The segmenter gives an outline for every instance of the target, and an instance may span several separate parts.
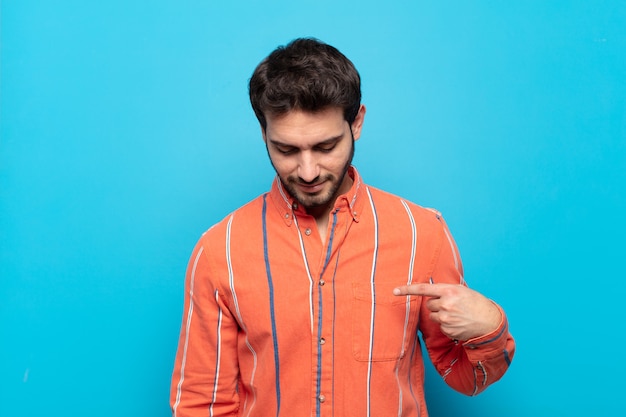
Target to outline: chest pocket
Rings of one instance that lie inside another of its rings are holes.
[[[355,359],[361,361],[390,361],[399,359],[406,355],[408,347],[415,337],[418,305],[418,297],[400,297],[392,295],[392,291],[399,283],[376,283],[373,288],[369,284],[353,283],[352,318],[352,348]]]

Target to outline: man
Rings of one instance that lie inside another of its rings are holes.
[[[360,78],[352,63],[335,48],[314,39],[298,39],[272,52],[256,69],[249,83],[250,97],[271,162],[277,174],[270,191],[251,201],[208,230],[200,239],[191,257],[187,275],[182,329],[172,382],[171,403],[174,416],[427,416],[423,385],[424,369],[419,333],[438,372],[452,388],[469,395],[476,395],[503,376],[514,354],[514,343],[502,308],[466,286],[458,251],[440,214],[366,185],[351,163],[356,139],[360,137],[366,110],[361,103]]]

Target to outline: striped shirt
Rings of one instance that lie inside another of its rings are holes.
[[[452,389],[474,396],[504,375],[515,348],[505,317],[493,333],[458,344],[443,335],[419,296],[394,297],[392,290],[398,285],[428,282],[465,284],[458,250],[440,214],[364,184],[354,167],[349,172],[354,180],[351,191],[337,198],[330,216],[326,241],[322,243],[314,220],[288,194],[277,177],[270,191],[240,208],[204,233],[192,253],[186,278],[183,320],[171,387],[171,407],[175,417],[216,416],[338,416],[427,416],[423,385],[424,371],[420,335],[435,367]]]

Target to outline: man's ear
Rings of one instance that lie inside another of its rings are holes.
[[[360,137],[366,111],[365,105],[361,104],[357,114],[354,120],[351,125],[352,134],[355,141],[359,139]]]

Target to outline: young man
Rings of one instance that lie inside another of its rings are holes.
[[[201,238],[192,254],[187,274],[182,328],[172,381],[171,402],[174,417],[205,416],[427,416],[423,385],[424,367],[419,332],[438,372],[453,389],[474,396],[503,376],[514,354],[514,344],[502,308],[466,286],[458,250],[440,214],[366,185],[351,163],[356,142],[360,137],[366,110],[361,103],[360,78],[352,63],[334,47],[312,39],[299,39],[275,50],[256,68],[249,85],[251,104],[260,123],[269,158],[277,174],[270,191],[248,203],[208,230]]]

